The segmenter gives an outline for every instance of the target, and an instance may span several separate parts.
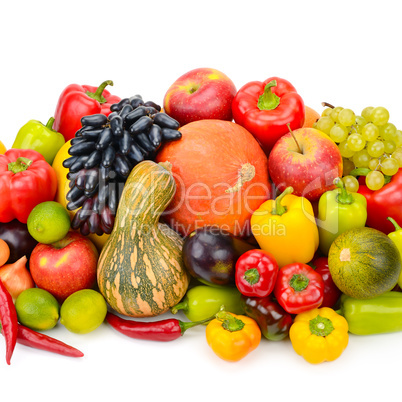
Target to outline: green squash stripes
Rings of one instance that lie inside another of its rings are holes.
[[[167,311],[181,300],[187,289],[189,281],[188,275],[183,266],[181,253],[183,240],[177,233],[163,224],[159,223],[159,218],[171,200],[175,192],[175,183],[170,171],[160,164],[150,161],[143,161],[135,167],[128,178],[124,187],[117,212],[114,228],[102,250],[98,264],[98,285],[101,292],[112,308],[122,314],[134,317],[148,317],[162,314]]]

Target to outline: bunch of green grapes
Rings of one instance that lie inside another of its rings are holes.
[[[356,115],[351,109],[340,107],[334,107],[324,103],[325,108],[319,120],[315,123],[314,127],[328,135],[337,144],[344,161],[344,167],[343,180],[348,191],[357,191],[359,186],[358,181],[351,173],[355,168],[361,168],[367,172],[365,183],[370,190],[379,190],[402,166],[402,131],[397,129],[395,125],[389,121],[389,111],[383,107],[367,107],[363,109],[360,115]]]

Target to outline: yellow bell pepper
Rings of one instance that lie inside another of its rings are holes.
[[[7,150],[4,144],[0,141],[0,154],[4,154],[6,151]]]
[[[347,346],[349,338],[348,331],[348,324],[345,318],[337,313],[332,309],[327,307],[323,307],[307,311],[296,316],[289,332],[289,337],[296,353],[301,356],[309,363],[316,364],[326,361],[332,361],[338,358],[343,352]]]
[[[219,311],[211,322],[207,325],[206,332],[206,336],[207,342],[217,356],[224,360],[232,362],[239,361],[251,352],[257,348],[261,340],[261,331],[255,320],[247,316],[241,315],[237,315],[224,311]]]
[[[308,199],[290,194],[294,191],[292,187],[288,187],[285,191],[274,200],[269,200],[263,203],[253,214],[251,218],[251,229],[255,238],[262,249],[273,254],[280,268],[288,264],[297,262],[302,263],[307,263],[312,260],[319,244],[319,236],[312,205]]]

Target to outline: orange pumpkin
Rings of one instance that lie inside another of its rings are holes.
[[[163,215],[163,220],[184,237],[197,228],[207,225],[216,225],[239,237],[246,237],[250,235],[250,219],[253,212],[265,201],[271,197],[271,185],[269,181],[267,157],[254,137],[244,127],[232,122],[212,119],[192,122],[180,128],[182,135],[181,140],[166,144],[159,152],[157,156],[157,162],[170,162],[177,189],[174,197]]]

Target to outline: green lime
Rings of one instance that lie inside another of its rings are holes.
[[[53,201],[46,201],[35,206],[29,214],[27,222],[27,227],[30,234],[34,239],[40,243],[47,244],[53,243],[62,239],[66,236],[70,228],[71,221],[70,220],[70,216],[68,212],[60,203]]]
[[[54,327],[57,323],[59,319],[60,305],[54,296],[46,290],[38,288],[29,288],[20,293],[16,300],[15,305],[19,323],[34,330],[48,330]]]
[[[60,323],[66,327],[71,332],[79,334],[85,334],[91,332],[100,326],[103,322],[107,313],[107,305],[103,296],[97,291],[90,289],[84,289],[75,292],[68,297],[63,303],[60,310]]]

